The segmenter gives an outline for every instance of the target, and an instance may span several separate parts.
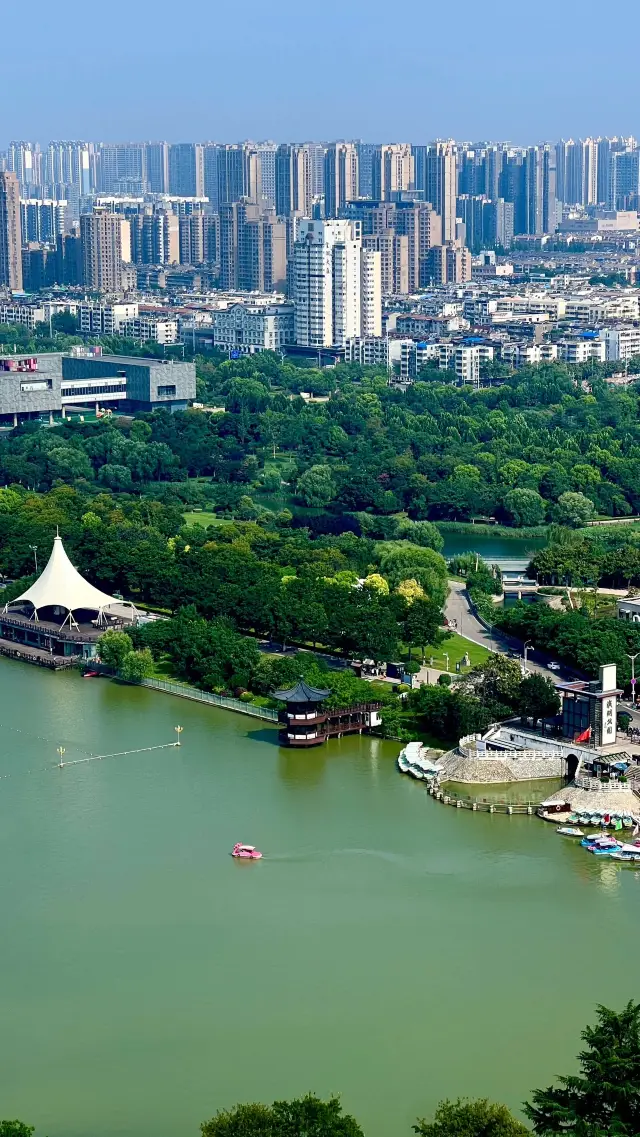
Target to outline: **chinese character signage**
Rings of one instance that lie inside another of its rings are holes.
[[[602,729],[601,733],[602,737],[601,745],[607,745],[616,742],[616,703],[617,701],[615,696],[609,696],[602,701],[601,705],[602,725]]]

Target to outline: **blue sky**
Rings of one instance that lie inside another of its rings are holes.
[[[190,0],[183,5],[160,0],[111,0],[107,6],[68,0],[61,7],[44,0],[31,0],[27,6],[2,4],[3,90],[18,93],[0,105],[0,145],[12,138],[62,138],[211,140],[361,138],[371,141],[405,140],[421,142],[445,135],[467,140],[504,139],[523,144],[570,135],[640,133],[637,50],[640,14],[633,4],[621,10],[586,0],[538,0],[534,4],[503,0],[402,0],[401,4],[380,0],[324,0],[320,3]]]

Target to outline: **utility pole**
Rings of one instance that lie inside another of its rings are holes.
[[[625,653],[631,662],[632,678],[631,677],[632,699],[632,705],[634,708],[636,704],[635,695],[635,688],[636,684],[635,671],[635,660],[640,654],[640,652],[633,654]]]

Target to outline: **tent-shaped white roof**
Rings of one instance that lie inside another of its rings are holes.
[[[55,606],[66,610],[70,613],[80,609],[94,610],[100,612],[105,608],[117,605],[121,606],[123,602],[102,592],[83,578],[71,563],[64,549],[61,538],[58,534],[54,540],[53,548],[47,565],[35,583],[12,603],[30,602],[36,611],[48,606]]]

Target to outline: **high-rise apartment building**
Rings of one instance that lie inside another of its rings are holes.
[[[356,144],[348,142],[337,142],[330,145],[327,149],[324,162],[324,180],[325,218],[336,218],[347,202],[358,198],[358,156]]]
[[[562,140],[556,144],[556,195],[558,200],[568,205],[587,205],[596,204],[598,199],[598,142],[589,138],[584,140]]]
[[[528,147],[525,158],[525,182],[524,186],[525,202],[525,233],[531,235],[551,234],[555,232],[557,224],[556,197],[556,149],[548,145]]]
[[[169,181],[169,192],[176,196],[201,198],[205,196],[204,189],[204,148],[202,144],[192,143],[179,143],[170,145],[168,159]]]
[[[441,218],[443,242],[455,240],[457,181],[457,155],[456,146],[453,141],[438,141],[429,145],[427,155],[427,198]]]
[[[296,145],[285,143],[278,147],[275,156],[275,210],[278,217],[290,217],[293,213],[306,217],[311,217],[313,193],[312,166],[312,156],[308,147],[304,145]]]
[[[271,207],[275,207],[276,187],[275,162],[278,147],[275,142],[265,142],[256,144],[255,149],[258,156],[260,165],[260,181],[258,198]]]
[[[26,141],[11,141],[7,151],[7,169],[16,174],[20,185],[21,192],[29,193],[32,186],[40,185],[42,181],[42,155],[39,144]]]
[[[412,145],[412,150],[414,161],[414,182],[416,195],[426,201],[427,196],[427,159],[428,147],[425,145]]]
[[[142,210],[129,217],[131,237],[131,259],[133,263],[143,265],[156,265],[177,264],[180,260],[180,218],[174,211],[147,206]]]
[[[381,329],[381,270],[380,251],[371,249],[363,249],[359,223],[347,220],[303,220],[299,222],[297,239],[293,250],[291,284],[295,309],[296,343],[308,347],[342,346],[348,338],[361,335],[363,326],[367,329]],[[377,330],[366,334],[381,334]]]
[[[262,183],[260,155],[255,147],[249,143],[219,146],[217,154],[218,180],[218,208],[245,198],[257,204],[260,200]]]
[[[18,178],[14,171],[0,172],[0,287],[4,286],[14,291],[21,291],[23,286],[21,249],[22,245],[20,207],[20,190]]]
[[[283,290],[286,284],[287,266],[287,238],[286,223],[277,218],[274,210],[265,210],[259,205],[246,199],[236,202],[226,203],[220,207],[220,282],[222,288],[249,291],[264,291]]]
[[[189,214],[184,214],[179,217],[179,259],[181,264],[213,264],[217,261],[218,251],[218,233],[219,219],[217,214],[206,213],[202,210],[198,209]]]
[[[348,203],[342,211],[342,216],[360,222],[363,236],[383,234],[389,228],[398,236],[407,237],[406,246],[407,266],[407,281],[405,289],[402,262],[403,255],[398,247],[393,250],[381,243],[379,247],[384,262],[386,247],[387,257],[392,256],[397,267],[394,271],[395,285],[390,289],[386,288],[390,280],[389,262],[387,258],[387,271],[383,271],[384,291],[400,292],[404,291],[413,292],[427,283],[426,260],[430,247],[442,243],[442,232],[441,219],[429,203],[409,199],[405,201],[384,202],[361,200]]]
[[[76,187],[78,196],[89,194],[96,188],[94,180],[95,165],[93,144],[79,141],[51,141],[44,152],[43,182],[48,185],[59,185]]]
[[[112,144],[102,143],[99,152],[99,188],[103,194],[134,193],[144,193],[147,187],[146,147],[144,143],[120,143]]]
[[[608,204],[611,209],[620,209],[637,208],[640,191],[640,149],[633,145],[628,145],[623,149],[613,151],[610,156],[609,171],[610,169],[608,196]]]
[[[443,285],[451,283],[463,283],[471,279],[471,255],[469,249],[462,246],[456,241],[438,246],[434,246],[430,251],[428,257],[428,269],[431,282],[436,285]]]
[[[312,193],[313,197],[319,197],[323,196],[325,191],[324,184],[324,163],[327,147],[320,143],[307,142],[305,145],[309,151],[311,163]]]
[[[204,144],[204,155],[203,159],[204,167],[204,196],[208,199],[211,210],[217,212],[219,205],[218,170],[218,159],[220,147],[215,143],[209,142]]]
[[[465,243],[474,254],[484,249],[500,248],[509,249],[513,243],[514,229],[514,205],[501,198],[492,200],[483,195],[464,195],[457,198],[458,217],[462,220],[465,226]]]
[[[67,205],[66,200],[22,198],[20,202],[22,242],[47,242],[55,245],[65,231],[65,225]]]
[[[410,144],[390,144],[377,147],[372,160],[372,195],[375,200],[392,200],[394,194],[404,191],[408,191],[414,189],[414,159]]]
[[[146,144],[146,170],[148,190],[152,193],[164,194],[169,192],[169,142],[150,142]]]
[[[356,145],[358,157],[358,196],[361,198],[374,198],[373,181],[373,164],[378,146],[372,143],[358,142]]]
[[[123,216],[98,207],[90,214],[83,214],[80,219],[80,227],[82,246],[84,284],[91,290],[108,293],[121,291],[122,283],[123,262],[131,260],[131,243],[129,222]]]
[[[405,295],[409,293],[409,239],[406,234],[398,235],[393,228],[388,228],[371,235],[362,236],[363,249],[376,251],[380,253],[381,268],[381,286],[383,295]]]

